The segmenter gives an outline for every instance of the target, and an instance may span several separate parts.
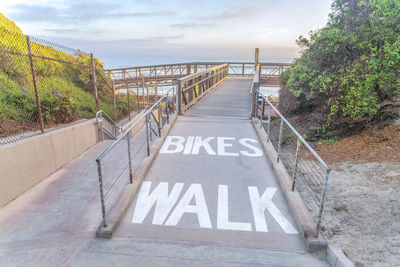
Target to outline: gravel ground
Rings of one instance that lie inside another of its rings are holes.
[[[357,266],[400,266],[400,162],[353,162],[347,161],[331,164],[333,170],[330,179],[323,221],[323,235],[331,246],[341,249]]]

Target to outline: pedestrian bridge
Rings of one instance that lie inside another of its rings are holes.
[[[229,74],[228,64],[220,64],[176,79],[177,89],[166,92],[154,105],[137,115],[126,131],[121,132],[119,126],[100,111],[97,118],[102,142],[95,150],[87,152],[97,156],[96,162],[86,163],[83,158],[66,166],[71,178],[81,169],[81,173],[92,183],[97,180],[101,198],[91,196],[86,205],[71,205],[75,208],[72,218],[54,219],[53,224],[64,229],[49,241],[43,240],[43,248],[45,243],[65,242],[69,257],[56,262],[76,266],[184,266],[188,265],[211,266],[259,265],[272,266],[329,266],[325,259],[326,245],[320,234],[323,207],[329,174],[329,168],[261,90],[260,66],[256,66],[254,74],[247,77],[234,77]],[[0,223],[4,226],[0,232],[10,243],[16,235],[30,235],[34,240],[53,230],[40,228],[44,220],[38,218],[40,212],[31,210],[12,223],[3,221],[4,214],[0,214]],[[80,231],[67,236],[61,233],[70,233],[67,222],[78,221]],[[6,212],[17,210],[39,193],[38,189],[15,207],[10,207]],[[52,207],[57,200],[38,197],[43,206]],[[100,224],[96,231],[96,239],[90,234],[83,234],[91,231],[88,225]],[[22,221],[31,221],[31,227],[21,232]],[[47,252],[39,251],[42,260],[47,257]],[[58,182],[56,191],[67,186]],[[6,255],[8,247],[0,252]],[[20,263],[18,258],[13,263]]]

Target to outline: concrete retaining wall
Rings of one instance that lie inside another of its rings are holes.
[[[95,119],[93,119],[48,133],[26,139],[17,143],[6,145],[0,147],[0,208],[4,206],[11,201],[47,177],[56,170],[75,158],[88,149],[95,145],[99,140],[97,124]]]

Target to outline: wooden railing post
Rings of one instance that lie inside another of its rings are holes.
[[[255,66],[257,66],[259,62],[259,48],[255,48]]]

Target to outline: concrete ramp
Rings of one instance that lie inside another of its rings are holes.
[[[250,105],[250,81],[242,79],[229,79],[210,92],[175,122],[114,236],[111,240],[96,240],[90,243],[70,262],[70,266],[100,265],[137,266],[209,266],[330,266],[325,262],[321,261],[308,254],[304,240],[291,214],[278,182],[249,119]]]
[[[140,191],[128,211],[115,237],[133,237],[185,241],[197,243],[290,251],[306,251],[303,240],[299,234],[295,223],[291,216],[279,185],[259,143],[250,121],[245,120],[195,117],[181,116],[176,122],[147,176]]]

